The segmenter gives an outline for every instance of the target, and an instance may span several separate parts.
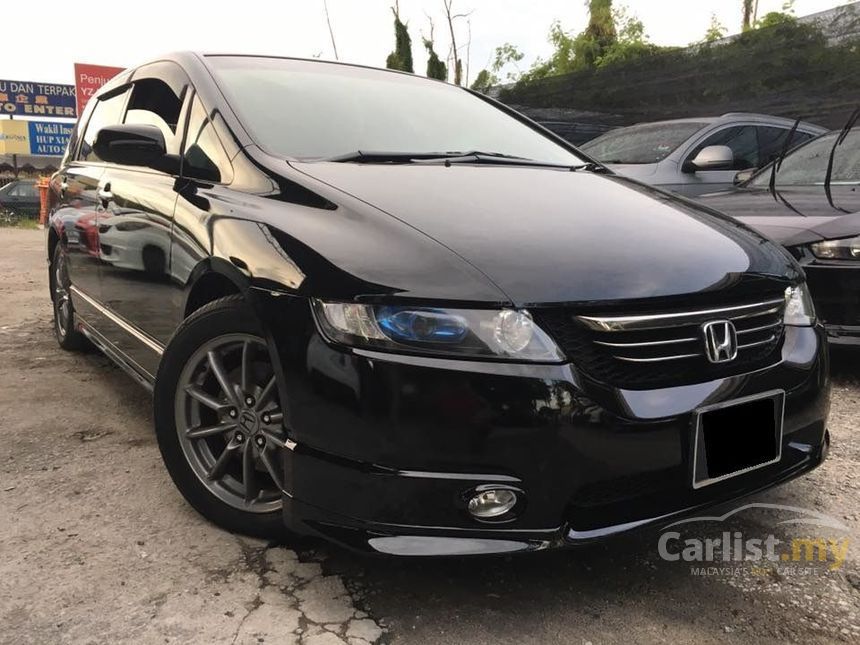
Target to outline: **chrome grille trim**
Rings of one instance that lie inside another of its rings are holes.
[[[637,358],[621,356],[616,355],[615,358],[622,361],[638,363],[649,363],[669,361],[701,357],[703,353],[696,353],[692,354],[687,354],[666,356],[643,358]]]
[[[596,344],[609,347],[624,348],[646,347],[657,346],[690,342],[697,342],[702,339],[696,338],[688,338],[684,338],[643,342],[634,342],[624,343],[600,341],[594,341]]]
[[[767,344],[772,342],[777,339],[775,334],[771,334],[769,337],[763,340],[748,343],[744,344],[738,344],[738,351],[745,349]]]
[[[774,328],[783,324],[783,320],[779,320],[769,324],[760,326],[746,329],[738,330],[736,332],[739,336],[745,334],[752,333]]]
[[[659,329],[706,322],[718,318],[723,318],[731,320],[754,317],[771,313],[776,313],[785,303],[784,297],[752,304],[684,312],[646,315],[602,317],[594,316],[576,316],[577,320],[592,330],[606,332],[651,329]]]

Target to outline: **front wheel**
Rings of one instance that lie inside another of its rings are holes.
[[[154,411],[157,439],[163,459],[173,480],[187,501],[205,517],[228,530],[258,537],[283,537],[286,532],[282,521],[283,453],[287,443],[283,411],[271,358],[259,324],[240,296],[230,296],[208,304],[193,314],[179,329],[165,351],[155,384]]]

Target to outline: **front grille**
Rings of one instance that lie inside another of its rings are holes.
[[[695,383],[740,374],[771,365],[779,359],[783,335],[784,298],[775,298],[757,302],[712,308],[652,312],[634,315],[579,315],[567,309],[537,309],[532,311],[538,322],[556,341],[569,359],[582,372],[593,379],[617,387],[640,389]],[[737,331],[738,352],[735,359],[724,363],[711,363],[706,356],[702,325],[708,321],[731,320]]]

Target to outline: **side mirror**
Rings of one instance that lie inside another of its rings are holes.
[[[97,133],[92,148],[101,161],[123,165],[151,167],[158,167],[166,155],[166,146],[163,134],[158,127],[150,125],[123,124],[101,128]]]
[[[731,170],[734,165],[734,158],[732,150],[728,146],[720,145],[711,145],[701,149],[694,159],[685,161],[682,169],[684,172],[693,173],[699,170]]]
[[[758,169],[754,168],[751,168],[740,171],[734,176],[733,183],[736,187],[737,186],[747,182],[756,173]]]

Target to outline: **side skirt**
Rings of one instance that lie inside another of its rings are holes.
[[[154,377],[146,372],[130,359],[117,349],[90,325],[85,321],[78,317],[78,326],[80,331],[103,353],[121,368],[138,383],[152,393],[154,386]]]

